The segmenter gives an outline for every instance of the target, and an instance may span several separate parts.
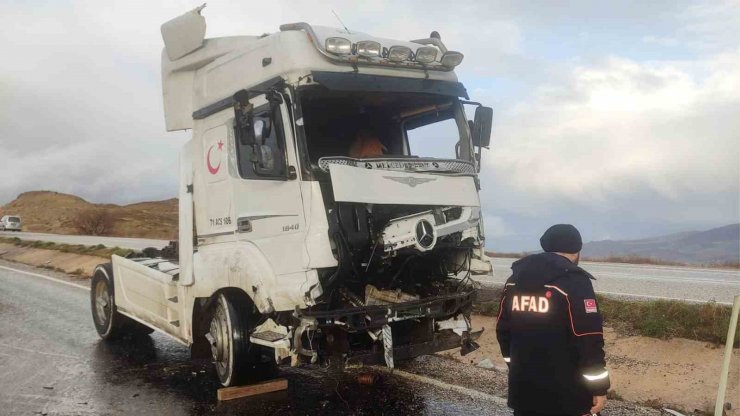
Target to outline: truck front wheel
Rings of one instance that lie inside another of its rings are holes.
[[[250,368],[259,362],[261,354],[257,346],[251,344],[249,340],[251,329],[251,315],[248,302],[222,292],[217,298],[214,307],[209,332],[205,335],[210,345],[214,362],[219,379],[223,386],[234,386],[245,379]]]

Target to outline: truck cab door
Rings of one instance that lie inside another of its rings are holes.
[[[196,286],[200,278],[217,289],[225,284],[242,287],[249,294],[255,293],[255,304],[278,304],[287,297],[282,292],[299,292],[292,279],[306,281],[305,272],[308,259],[305,244],[306,226],[300,182],[294,173],[297,162],[289,110],[283,98],[261,94],[250,98],[252,124],[258,131],[252,139],[242,140],[234,112],[222,111],[204,130],[201,152],[203,163],[196,163],[195,210],[198,245],[194,261]],[[219,141],[223,141],[228,154],[217,160]]]

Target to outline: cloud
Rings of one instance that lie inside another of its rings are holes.
[[[304,21],[319,25],[338,26],[333,9],[350,29],[390,38],[416,39],[438,30],[447,46],[467,56],[457,72],[475,100],[495,106],[494,148],[485,154],[482,196],[491,245],[508,244],[511,250],[529,248],[548,224],[576,218],[586,238],[651,232],[738,221],[738,119],[740,19],[737,2],[688,3],[671,1],[608,6],[588,1],[528,4],[505,1],[490,3],[461,2],[452,9],[447,1],[353,3],[342,0],[325,0],[308,3],[280,0],[251,7],[240,1],[212,2],[205,10],[208,37],[275,32],[282,23]],[[21,192],[38,188],[69,192],[100,202],[129,202],[175,196],[177,181],[177,152],[191,133],[165,133],[162,113],[159,59],[162,43],[158,25],[198,5],[185,0],[103,2],[74,0],[56,3],[10,2],[0,15],[0,38],[4,42],[0,67],[0,204],[8,201]],[[656,56],[657,49],[671,54]]]
[[[168,198],[176,194],[178,150],[189,137],[189,133],[165,133],[164,128],[160,79],[161,23],[193,8],[195,4],[187,1],[170,1],[157,5],[142,1],[78,1],[60,3],[19,2],[8,5],[0,16],[0,37],[3,41],[3,58],[0,62],[0,146],[3,150],[0,166],[0,204],[9,201],[21,192],[34,189],[48,189],[75,193],[95,201],[128,202],[151,198]],[[345,1],[322,1],[309,4],[277,1],[261,4],[258,9],[248,7],[242,2],[217,2],[205,9],[208,37],[276,32],[281,23],[298,21],[337,26],[334,9],[350,28],[392,38],[409,39],[425,37],[434,29],[439,30],[450,47],[472,47],[467,62],[472,72],[484,73],[487,61],[498,56],[503,63],[520,50],[521,34],[518,27],[509,21],[494,16],[482,5],[470,5],[451,11],[444,3],[402,4],[380,2],[364,5],[361,13]],[[467,14],[483,13],[492,19],[482,28],[460,24]],[[485,42],[476,32],[496,39],[495,44]]]
[[[561,215],[572,220],[598,215],[605,224],[615,224],[614,216],[630,216],[636,221],[684,223],[688,226],[709,221],[729,223],[737,221],[740,171],[740,119],[736,116],[740,103],[740,51],[720,54],[698,61],[660,62],[638,62],[612,56],[592,65],[574,66],[565,78],[541,84],[528,99],[498,114],[493,149],[485,158],[487,173],[482,182],[494,185],[495,192],[486,199],[497,215],[526,222],[526,218],[551,217],[568,207]]]
[[[501,146],[489,164],[499,176],[518,186],[523,186],[544,197],[554,196],[580,199],[585,194],[595,201],[602,201],[612,195],[639,188],[645,188],[671,200],[681,200],[688,194],[736,191],[740,140],[740,122],[735,114],[740,102],[740,53],[727,53],[698,63],[643,63],[612,57],[597,65],[575,67],[563,84],[545,84],[539,87],[532,99],[504,112],[497,134],[501,139]]]

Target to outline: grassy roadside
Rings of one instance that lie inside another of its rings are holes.
[[[103,245],[90,246],[80,245],[61,244],[57,243],[40,241],[23,240],[17,237],[0,237],[0,243],[12,244],[19,247],[35,248],[40,249],[54,250],[66,253],[97,256],[97,257],[108,258],[113,254],[124,257],[134,253],[134,250],[117,247],[110,248]]]
[[[599,305],[605,324],[615,329],[621,335],[638,335],[655,338],[666,339],[677,337],[718,344],[722,344],[726,342],[732,307],[711,302],[698,304],[667,300],[634,301],[597,295]],[[487,299],[475,304],[475,312],[485,315],[498,316],[500,289],[498,295],[488,294]],[[735,346],[740,345],[740,330],[735,336]]]

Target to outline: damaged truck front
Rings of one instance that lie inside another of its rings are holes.
[[[447,50],[436,31],[431,37],[407,42],[376,38],[365,34],[299,23],[282,26],[280,32],[263,36],[205,39],[205,21],[197,9],[164,24],[163,81],[166,126],[169,131],[192,129],[192,136],[180,155],[180,222],[176,258],[114,258],[110,265],[100,265],[93,279],[93,315],[98,332],[105,338],[157,329],[192,347],[193,356],[211,356],[223,385],[233,385],[260,366],[284,363],[387,363],[459,347],[463,353],[475,348],[480,331],[474,331],[469,317],[476,291],[471,274],[492,272],[484,251],[484,234],[479,195],[480,150],[489,145],[492,110],[470,100],[452,70],[463,58],[461,53]],[[466,104],[474,114],[473,121],[466,118]]]

